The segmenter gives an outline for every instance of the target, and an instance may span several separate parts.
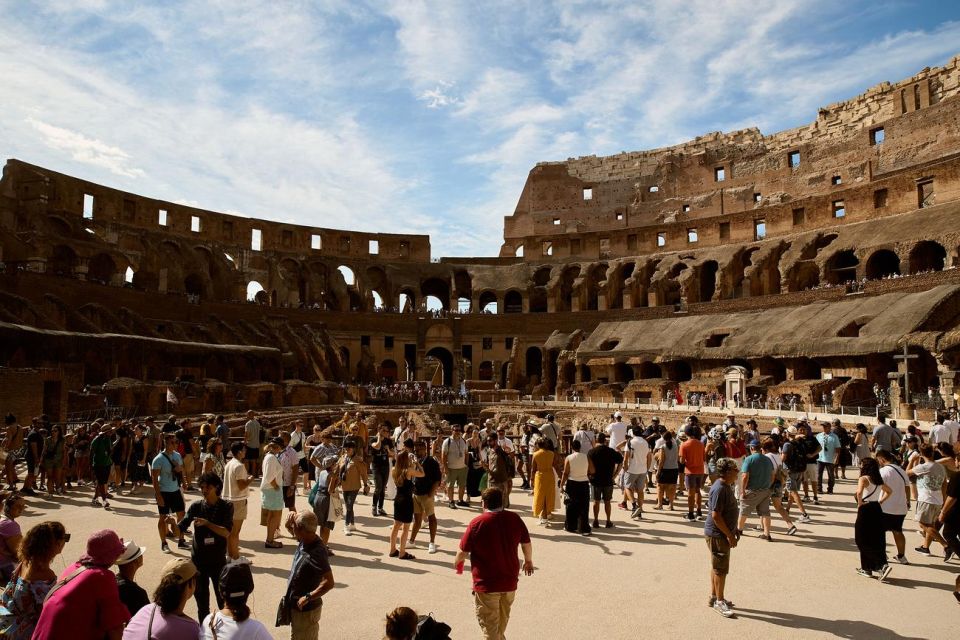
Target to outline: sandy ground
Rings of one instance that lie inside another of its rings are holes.
[[[737,604],[737,618],[725,619],[707,607],[709,558],[702,536],[702,524],[682,521],[685,510],[655,512],[648,503],[646,521],[638,525],[614,505],[614,529],[599,529],[591,539],[569,534],[556,525],[544,530],[530,515],[530,494],[514,491],[514,508],[523,515],[533,538],[536,574],[521,579],[507,635],[511,640],[553,638],[715,637],[720,638],[838,637],[851,638],[955,638],[960,612],[951,592],[960,563],[943,564],[942,557],[923,557],[912,550],[920,540],[908,515],[907,554],[913,565],[895,567],[887,585],[855,574],[858,558],[853,540],[854,480],[846,480],[818,507],[808,507],[815,523],[801,526],[796,537],[785,537],[783,523],[775,516],[772,544],[748,533],[734,552],[726,596]],[[346,538],[339,525],[331,540],[336,588],[325,597],[321,629],[323,638],[382,638],[384,615],[395,606],[406,605],[451,624],[454,638],[480,638],[473,611],[469,571],[457,576],[451,563],[465,524],[478,510],[439,508],[438,554],[429,555],[425,549],[426,535],[419,534],[415,562],[386,558],[390,519],[370,516],[370,498],[361,495],[357,503],[358,533]],[[110,512],[90,506],[90,490],[75,490],[62,499],[31,498],[21,522],[24,529],[44,519],[59,519],[74,536],[53,568],[59,572],[81,554],[88,533],[107,526],[148,548],[138,581],[151,593],[162,565],[170,558],[160,551],[151,489],[117,497]],[[283,591],[293,552],[292,539],[283,537],[284,549],[265,550],[258,516],[250,515],[242,533],[242,553],[253,559],[256,589],[251,601],[255,617],[265,622],[277,638],[289,637],[288,630],[272,627],[276,604]],[[251,514],[259,514],[259,490],[251,491]],[[197,615],[191,600],[186,613]],[[298,505],[306,506],[306,497],[298,497]]]

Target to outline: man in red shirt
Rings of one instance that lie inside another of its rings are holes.
[[[702,512],[702,497],[701,493],[705,470],[705,448],[699,438],[699,429],[691,424],[684,429],[686,439],[680,446],[679,450],[680,462],[684,464],[685,476],[685,486],[687,490],[688,512],[686,520],[704,519]]]
[[[520,517],[515,513],[503,510],[503,494],[499,488],[487,488],[481,496],[484,512],[470,522],[460,542],[460,547],[455,559],[455,565],[460,571],[468,555],[470,559],[476,615],[480,626],[486,640],[502,640],[507,626],[521,568],[516,549],[520,545],[524,558],[522,568],[525,575],[533,575],[532,545],[528,530]]]

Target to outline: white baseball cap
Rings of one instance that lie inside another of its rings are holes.
[[[134,541],[130,540],[125,543],[123,551],[114,563],[120,566],[127,564],[135,560],[143,555],[146,549],[137,545]]]
[[[615,418],[622,418],[622,416],[621,412],[617,411],[613,414]]]

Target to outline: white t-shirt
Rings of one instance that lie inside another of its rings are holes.
[[[925,462],[914,466],[912,470],[917,477],[918,501],[936,505],[943,505],[942,485],[947,481],[946,469],[940,464],[936,462]]]
[[[504,437],[502,438],[498,438],[498,442],[500,446],[504,451],[512,453],[514,449],[513,441],[510,438]]]
[[[960,422],[953,420],[945,420],[943,424],[950,430],[949,442],[952,444],[956,444],[960,439]]]
[[[444,440],[441,448],[443,453],[447,455],[447,467],[454,470],[459,469],[466,468],[465,456],[469,446],[463,438],[455,439],[451,436]]]
[[[555,423],[547,422],[540,427],[540,435],[550,440],[554,445],[555,449],[560,447],[560,428]]]
[[[574,434],[574,440],[581,442],[581,451],[587,451],[593,448],[596,440],[596,434],[592,431],[582,427]]]
[[[289,446],[295,450],[297,454],[297,459],[300,460],[304,459],[306,455],[305,448],[306,450],[306,434],[302,432],[298,432],[295,430],[290,433],[290,441]],[[299,451],[297,451],[297,445],[298,441],[300,445]]]
[[[568,479],[574,481],[583,482],[588,481],[589,461],[587,455],[582,452],[574,452],[567,456],[566,460],[569,462],[569,474]]]
[[[262,469],[262,479],[260,489],[274,489],[272,482],[276,482],[276,488],[283,487],[283,467],[277,456],[273,454],[267,454],[264,459]]]
[[[238,624],[234,619],[223,615],[218,611],[207,615],[201,625],[201,639],[206,640],[213,640],[213,635],[210,628],[211,616],[213,616],[217,640],[272,640],[272,636],[263,623],[257,620],[250,618]]]
[[[235,458],[231,458],[224,467],[224,480],[222,494],[222,499],[232,502],[237,502],[246,499],[248,496],[247,490],[239,488],[238,480],[247,480],[248,474],[244,464]]]
[[[894,465],[890,464],[881,467],[880,472],[885,484],[891,489],[891,494],[881,505],[883,512],[890,515],[906,515],[909,510],[905,491],[908,484],[906,473]]]
[[[650,452],[649,444],[643,437],[635,436],[629,440],[629,448],[630,458],[627,469],[627,472],[634,475],[639,475],[646,474],[648,470],[647,465],[647,457]]]
[[[776,453],[772,452],[768,452],[764,454],[774,465],[774,473],[776,473],[782,465],[782,461],[780,455]]]
[[[616,449],[618,445],[626,440],[627,425],[620,421],[612,423],[606,427],[606,432],[610,438],[609,447]]]

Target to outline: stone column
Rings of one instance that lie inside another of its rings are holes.
[[[941,383],[940,392],[947,409],[955,408],[957,404],[954,395],[956,388],[956,381],[957,371],[950,370],[948,371],[941,371],[939,375]]]

